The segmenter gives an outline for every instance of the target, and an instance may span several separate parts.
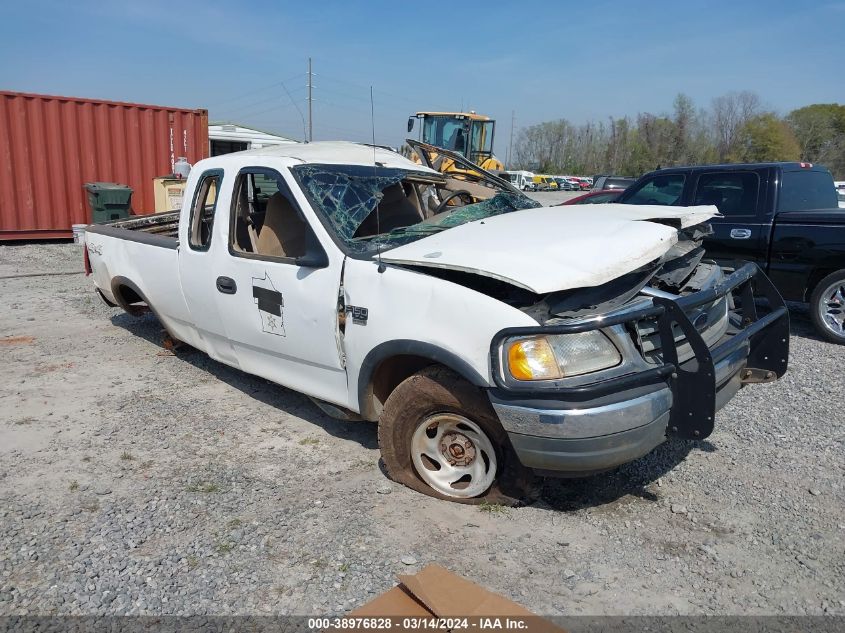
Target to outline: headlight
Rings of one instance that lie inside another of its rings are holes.
[[[528,381],[557,379],[591,373],[616,366],[622,361],[620,353],[610,340],[600,331],[590,331],[576,334],[565,334],[513,339],[505,342],[505,354],[509,373],[515,380]]]

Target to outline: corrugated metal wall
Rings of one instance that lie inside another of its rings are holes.
[[[134,190],[132,205],[135,214],[154,212],[153,178],[171,173],[176,157],[186,156],[191,164],[208,156],[208,122],[207,111],[0,91],[0,240],[66,237],[71,236],[71,224],[89,223],[90,218],[84,183],[96,181],[115,182],[130,185]]]

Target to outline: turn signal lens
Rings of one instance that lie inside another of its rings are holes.
[[[511,343],[508,349],[508,365],[510,373],[516,380],[539,380],[560,378],[561,376],[557,361],[550,345],[545,337],[519,340]]]

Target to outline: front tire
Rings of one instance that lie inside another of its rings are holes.
[[[530,502],[538,496],[540,479],[518,461],[507,436],[483,392],[447,368],[440,366],[430,366],[404,380],[389,396],[379,421],[378,438],[385,470],[390,478],[426,495],[461,503],[479,503],[483,501],[508,505]]]
[[[822,337],[831,342],[845,345],[845,269],[834,272],[822,279],[816,286],[810,298],[811,319],[817,331]]]

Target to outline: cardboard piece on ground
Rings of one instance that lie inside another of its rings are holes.
[[[372,617],[376,616],[460,618],[495,617],[530,618],[529,629],[563,633],[563,629],[544,619],[537,616],[518,604],[454,574],[439,565],[431,564],[415,575],[399,575],[400,584],[348,614],[351,617]]]

